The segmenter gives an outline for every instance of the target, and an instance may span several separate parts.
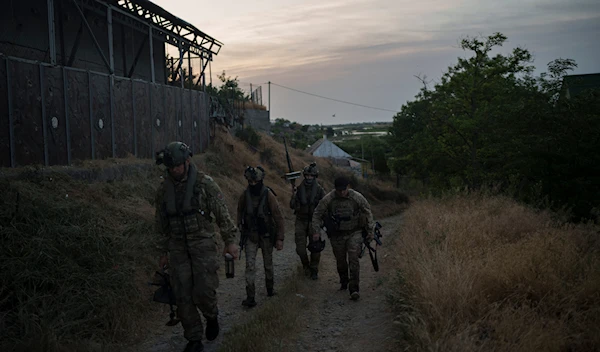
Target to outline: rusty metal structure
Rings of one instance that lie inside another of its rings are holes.
[[[147,0],[36,0],[22,1],[10,0],[3,3],[3,10],[0,14],[0,167],[15,167],[34,164],[48,165],[70,165],[77,160],[125,157],[129,155],[152,159],[156,150],[172,140],[184,140],[197,153],[208,147],[210,136],[210,99],[204,91],[206,67],[219,52],[223,44],[192,25]],[[179,55],[174,61],[179,72],[177,85],[168,79],[166,65],[166,45],[174,46]],[[192,86],[183,83],[195,76],[199,77]],[[200,67],[195,75],[193,67]]]

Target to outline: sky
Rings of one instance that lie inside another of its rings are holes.
[[[496,52],[508,54],[516,47],[526,48],[534,55],[535,75],[545,71],[547,63],[557,58],[573,58],[579,65],[571,74],[600,73],[600,0],[390,0],[243,0],[198,1],[194,0],[153,0],[159,6],[190,23],[224,44],[211,64],[213,84],[219,85],[217,74],[225,71],[227,76],[238,77],[241,88],[248,92],[251,87],[261,86],[264,106],[270,106],[270,119],[282,118],[305,124],[333,124],[359,122],[390,121],[406,102],[414,99],[422,84],[415,76],[423,76],[435,83],[450,66],[469,54],[459,48],[459,39],[469,36],[488,36],[499,31],[508,37],[508,41]],[[297,91],[372,107],[368,108],[324,99]],[[269,102],[268,85],[271,81]]]

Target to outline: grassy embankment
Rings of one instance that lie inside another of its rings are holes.
[[[399,345],[402,349],[417,351],[591,351],[600,349],[600,243],[599,226],[590,224],[572,225],[558,220],[556,215],[523,206],[508,198],[471,194],[438,199],[427,199],[414,202],[405,213],[395,244],[395,265],[397,270],[389,301],[397,311],[396,324],[400,338]]]
[[[148,319],[164,319],[162,307],[149,302],[153,288],[146,285],[155,269],[156,254],[153,250],[153,198],[162,171],[149,160],[131,159],[84,162],[78,171],[74,168],[52,167],[42,171],[38,168],[3,170],[3,174],[20,174],[20,177],[6,177],[0,180],[0,281],[0,349],[30,351],[100,351],[144,337]],[[257,152],[251,151],[247,145],[220,131],[208,152],[194,157],[194,162],[218,181],[232,214],[239,195],[246,186],[243,171],[246,165],[263,165],[267,171],[266,183],[276,191],[288,222],[293,218],[286,206],[291,192],[289,185],[280,177],[287,169],[282,145],[264,135]],[[403,206],[390,201],[403,197],[384,184],[374,184],[362,187],[382,217]],[[117,180],[92,182],[80,179],[84,173],[89,180],[92,169],[113,169]],[[337,171],[324,160],[317,160],[322,170],[321,182],[330,190]],[[299,150],[291,152],[294,165],[299,168],[314,159]]]

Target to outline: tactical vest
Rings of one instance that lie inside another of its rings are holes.
[[[202,173],[198,174],[195,166],[190,164],[187,181],[183,184],[176,186],[168,176],[165,180],[164,209],[164,215],[169,226],[171,235],[175,237],[181,237],[202,232],[202,230],[210,230],[211,221],[209,212],[207,209],[207,196],[206,192],[199,182],[196,182],[198,178],[202,179],[205,175]]]
[[[306,187],[306,184],[304,183],[299,187],[296,196],[296,200],[300,205],[298,209],[294,212],[301,218],[305,218],[309,219],[314,211],[319,201],[320,200],[316,200],[319,187],[315,179],[310,187]]]
[[[246,203],[244,211],[244,229],[253,232],[257,232],[260,236],[269,237],[273,229],[273,221],[268,202],[268,196],[269,188],[263,185],[260,192],[260,196],[253,196],[247,188],[245,192],[245,201]]]
[[[335,197],[330,203],[328,207],[328,218],[335,220],[335,231],[342,231],[347,232],[356,230],[359,228],[360,212],[359,206],[357,202],[350,198]]]

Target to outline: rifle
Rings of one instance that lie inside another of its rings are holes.
[[[170,276],[166,270],[165,266],[162,273],[158,271],[154,272],[160,279],[158,283],[153,282],[149,282],[148,285],[159,286],[159,287],[155,292],[153,296],[153,301],[165,304],[169,304],[170,308],[170,320],[166,324],[166,326],[173,326],[177,325],[180,321],[180,319],[176,318],[176,314],[173,306],[176,305],[176,301],[170,281]]]
[[[363,242],[361,251],[359,257],[360,259],[364,255],[365,249],[369,249],[369,255],[374,269],[377,273],[379,270],[379,266],[377,258],[377,253],[376,248],[373,248],[367,238],[368,233],[366,229],[363,229],[362,232]],[[374,232],[374,238],[376,245],[382,246],[382,242],[381,239],[382,235],[380,231],[382,225],[378,222],[376,222]]]
[[[283,140],[286,154],[286,158],[289,172],[285,174],[285,179],[289,181],[294,189],[295,189],[295,180],[301,176],[301,172],[299,171],[293,171],[293,168],[291,160],[289,154],[285,137],[283,137]]]

